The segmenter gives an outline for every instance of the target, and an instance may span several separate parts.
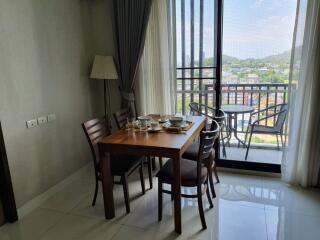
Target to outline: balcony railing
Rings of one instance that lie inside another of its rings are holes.
[[[251,106],[256,110],[260,110],[271,106],[287,102],[288,94],[288,84],[284,83],[227,83],[225,84],[221,84],[221,105],[234,104],[241,104]],[[216,94],[215,89],[215,68],[211,67],[203,68],[177,68],[178,73],[177,76],[177,112],[184,114],[189,114],[189,103],[193,101],[205,104],[210,107],[215,107],[215,98]],[[238,117],[238,132],[245,132],[250,114],[240,114]],[[276,118],[265,120],[264,124],[271,126],[275,124]],[[208,74],[195,74],[197,72],[208,71]],[[269,115],[275,112],[268,112]],[[207,109],[203,109],[203,111],[208,111]],[[261,114],[267,114],[266,112]]]

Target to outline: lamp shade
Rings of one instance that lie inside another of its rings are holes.
[[[90,78],[95,79],[118,79],[118,75],[115,66],[114,61],[112,56],[108,56],[96,55],[94,60],[91,72]]]

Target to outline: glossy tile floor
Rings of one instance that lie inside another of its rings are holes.
[[[221,183],[216,185],[217,197],[214,202],[214,208],[209,210],[207,200],[204,200],[206,211],[207,230],[201,230],[201,226],[196,201],[183,199],[182,204],[183,232],[180,236],[173,232],[174,225],[172,205],[169,196],[165,196],[164,205],[164,214],[162,222],[157,222],[157,191],[156,178],[154,188],[142,196],[139,181],[135,175],[130,178],[131,213],[126,216],[121,186],[115,186],[116,218],[110,221],[105,221],[103,215],[102,198],[100,194],[95,208],[90,206],[93,187],[93,176],[89,167],[87,173],[48,200],[40,207],[14,224],[8,224],[0,228],[0,240],[7,240],[52,240],[77,239],[81,240],[136,239],[183,239],[256,240],[285,240],[303,240],[320,239],[320,190],[307,190],[287,186],[277,179],[219,172]],[[146,179],[146,186],[149,186]]]

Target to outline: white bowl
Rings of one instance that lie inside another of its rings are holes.
[[[169,120],[170,124],[173,126],[178,127],[182,125],[183,123],[183,117],[171,117]]]
[[[150,121],[151,119],[151,117],[147,116],[142,116],[138,117],[138,120],[142,122]]]

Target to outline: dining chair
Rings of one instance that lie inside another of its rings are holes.
[[[181,197],[190,198],[197,198],[198,202],[198,208],[201,221],[203,229],[207,229],[203,208],[202,195],[206,193],[210,207],[213,208],[213,205],[208,186],[208,176],[210,174],[206,165],[208,163],[207,159],[210,159],[210,154],[211,156],[213,146],[216,139],[219,135],[219,127],[216,122],[215,127],[212,131],[202,131],[200,134],[200,143],[198,151],[197,161],[194,161],[182,158],[180,159],[181,179],[181,187],[196,187],[196,194],[186,194],[180,193]],[[163,193],[167,193],[173,196],[172,188],[171,186],[171,191],[163,189],[163,184],[169,184],[173,187],[175,173],[173,171],[173,160],[169,159],[156,175],[158,178],[158,220],[161,221],[162,219],[162,215]]]
[[[223,136],[223,132],[226,126],[225,121],[226,123],[226,116],[225,112],[221,109],[219,109],[216,113],[216,109],[208,106],[204,104],[201,104],[196,102],[193,102],[189,103],[190,110],[190,114],[195,116],[199,116],[202,115],[214,120],[217,121],[220,127],[219,140],[221,141],[222,145],[222,151],[223,157],[227,157],[225,145],[225,141],[226,137]],[[210,128],[210,124],[209,123],[208,128]]]
[[[277,147],[280,151],[278,135],[279,136],[280,134],[282,149],[284,145],[283,140],[283,128],[286,118],[288,111],[288,104],[284,103],[285,104],[279,104],[262,109],[251,113],[247,130],[245,137],[245,142],[247,141],[247,137],[249,134],[249,136],[246,153],[245,158],[246,161],[247,159],[251,143],[252,135],[255,134],[263,134],[276,135],[277,143]],[[271,126],[260,124],[259,124],[262,120],[266,121],[271,118],[276,119],[275,124]],[[262,113],[265,112],[266,117],[259,118],[261,112]],[[256,116],[257,120],[252,121],[255,116]],[[269,112],[273,112],[272,114],[268,114]]]
[[[214,187],[212,172],[213,174],[214,172],[217,183],[219,183],[220,182],[217,171],[215,160],[215,152],[214,148],[213,148],[208,158],[204,160],[206,164],[207,170],[209,174],[209,182],[212,195],[213,199],[217,196],[216,195]],[[200,143],[198,142],[193,142],[182,155],[183,158],[194,161],[198,161],[199,149]],[[218,122],[214,120],[212,120],[212,122],[210,126],[210,131],[214,131],[216,128],[220,128]]]
[[[145,194],[145,187],[143,173],[143,158],[140,157],[122,154],[119,154],[110,156],[111,164],[111,172],[113,177],[116,176],[120,176],[120,181],[113,181],[114,184],[123,184],[123,189],[125,201],[126,211],[128,213],[130,212],[129,195],[128,181],[128,177],[137,169],[139,169],[140,181],[141,183],[142,193]],[[96,118],[83,123],[82,122],[82,127],[89,143],[92,154],[95,173],[95,190],[93,199],[92,206],[94,206],[96,202],[99,187],[99,183],[102,179],[100,168],[99,154],[98,147],[98,142],[104,137],[110,134],[110,122],[105,119],[105,117],[100,118]]]
[[[118,111],[113,114],[116,124],[119,130],[125,128],[127,123],[127,120],[130,116],[131,118],[131,111],[129,108],[125,108]],[[152,168],[155,168],[155,158],[150,156],[146,156],[146,161],[148,169],[148,174],[150,187],[152,190],[153,186],[153,179]],[[162,167],[162,158],[159,158],[160,167]]]

